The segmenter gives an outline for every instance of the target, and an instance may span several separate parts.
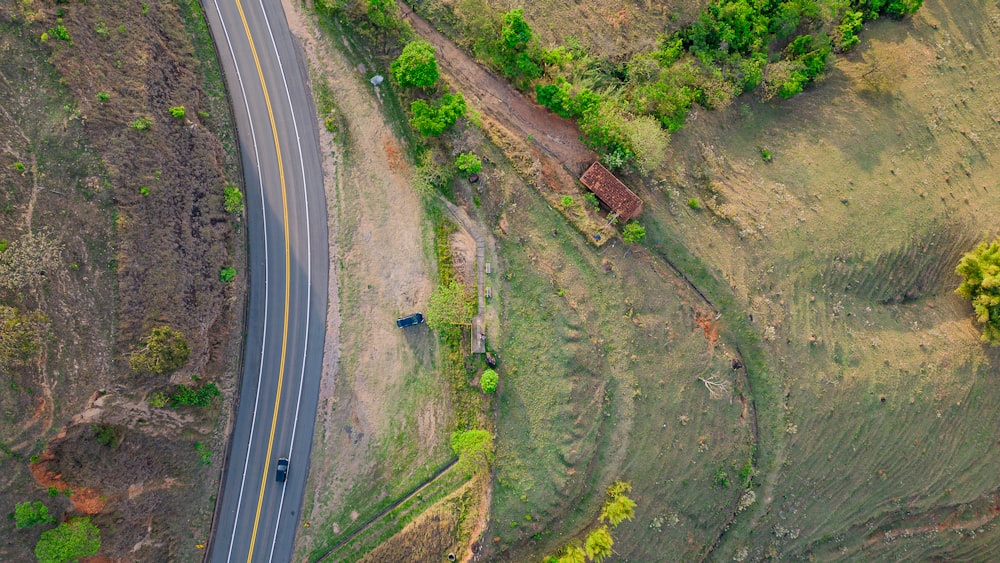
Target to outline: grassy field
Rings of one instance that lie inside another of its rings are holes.
[[[996,235],[996,167],[998,86],[986,77],[1000,54],[996,37],[997,8],[982,2],[956,5],[928,2],[911,22],[880,22],[871,28],[858,51],[838,64],[825,82],[809,93],[780,104],[759,104],[747,98],[726,113],[701,113],[674,141],[671,169],[654,183],[646,181],[649,215],[717,270],[743,300],[763,341],[773,381],[773,401],[758,401],[762,423],[784,431],[760,447],[775,459],[760,477],[756,507],[739,515],[712,558],[807,557],[828,558],[981,558],[996,549],[995,512],[988,508],[1000,485],[994,471],[997,435],[993,414],[1000,398],[989,380],[997,374],[997,353],[980,345],[969,305],[952,293],[959,279],[952,273],[960,255],[984,237]],[[893,82],[873,85],[865,76],[889,58],[898,61]],[[698,213],[683,205],[691,196],[707,203]],[[761,147],[773,153],[773,162],[762,161]]]

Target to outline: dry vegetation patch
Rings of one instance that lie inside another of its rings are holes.
[[[194,374],[230,389],[239,339],[243,282],[221,284],[218,268],[232,265],[242,272],[242,245],[222,207],[222,186],[235,178],[235,157],[227,104],[207,31],[190,3],[78,3],[8,2],[1,6],[0,127],[4,216],[0,216],[0,239],[19,240],[29,231],[52,234],[59,249],[55,267],[49,267],[18,306],[41,311],[49,320],[47,336],[36,359],[18,370],[0,398],[8,415],[0,437],[18,469],[0,496],[7,504],[46,494],[44,487],[73,489],[66,510],[95,513],[93,520],[102,530],[103,554],[144,558],[153,553],[184,559],[201,556],[194,544],[206,541],[217,479],[197,465],[222,449],[224,420],[217,405],[171,427],[146,428],[148,409],[135,409],[149,391],[169,384],[165,377],[139,378],[128,370],[127,353],[155,322],[181,329],[192,346],[192,361],[176,376],[187,383]],[[0,548],[0,559],[28,560],[32,547],[30,539]],[[149,480],[175,479],[185,486],[147,488],[143,494],[126,494],[129,488]],[[169,107],[187,106],[187,121],[170,117]],[[116,400],[95,405],[94,396],[111,391]],[[38,482],[29,482],[27,459]]]

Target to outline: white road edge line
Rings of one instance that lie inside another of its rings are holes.
[[[261,348],[261,356],[259,365],[257,387],[246,458],[244,459],[240,492],[234,517],[233,529],[227,555],[227,561],[232,560],[232,554],[246,480],[250,452],[256,423],[263,369],[263,363],[267,329],[267,306],[269,293],[267,235],[266,220],[266,208],[264,194],[263,178],[261,176],[259,184],[260,189],[264,245],[264,281],[265,295],[264,318]],[[238,64],[223,16],[217,0],[213,0],[215,5],[235,68],[249,123],[252,143],[254,147],[255,159],[257,170],[261,170],[259,150],[257,145],[251,112]]]
[[[307,251],[307,293],[305,327],[302,360],[293,426],[288,454],[289,464],[291,464],[293,447],[296,434],[303,387],[308,346],[311,309],[311,293],[312,289],[311,280],[311,237],[308,192],[301,140],[295,116],[295,108],[292,103],[286,77],[263,1],[259,2],[272,45],[278,64],[283,83],[295,133],[302,177],[302,185],[304,201]],[[282,512],[286,488],[282,487],[268,561],[272,561]]]

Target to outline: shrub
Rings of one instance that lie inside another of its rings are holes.
[[[763,161],[766,162],[770,162],[773,160],[773,156],[770,150],[763,147],[759,147],[759,152]]]
[[[233,183],[227,183],[224,188],[224,207],[227,212],[236,215],[242,215],[244,209],[243,194]]]
[[[623,240],[628,243],[632,244],[636,244],[642,241],[646,236],[645,228],[636,221],[628,222],[623,229]]]
[[[493,393],[496,391],[498,384],[498,375],[493,369],[487,369],[482,373],[480,380],[480,385],[483,392],[488,393]]]
[[[405,88],[412,87],[429,88],[435,85],[439,77],[438,64],[436,59],[434,46],[425,41],[417,40],[406,44],[401,53],[390,65],[390,70],[396,82]]]
[[[595,194],[591,192],[584,193],[584,200],[596,210],[599,210],[600,206],[599,200]]]
[[[47,34],[43,33],[43,41],[50,37],[56,39],[62,40],[72,44],[71,38],[66,28],[62,25],[58,25],[48,30]]]
[[[124,437],[124,430],[123,428],[105,424],[99,425],[94,424],[91,429],[95,432],[95,439],[97,443],[112,448],[117,447],[121,442]]]
[[[456,168],[466,175],[477,174],[482,170],[482,163],[480,157],[473,153],[461,153],[456,159]]]
[[[26,528],[41,524],[55,523],[56,519],[49,515],[48,508],[40,501],[29,501],[31,502],[16,503],[15,508],[14,517],[17,528]]]
[[[74,518],[54,528],[43,533],[37,543],[34,551],[39,563],[65,563],[96,554],[101,547],[100,530],[90,521],[90,517]]]
[[[177,106],[175,107],[170,107],[168,111],[171,116],[177,119],[181,119],[185,118],[186,114],[186,110],[185,110],[184,106]]]
[[[170,398],[171,406],[175,408],[182,406],[188,406],[205,407],[211,405],[215,397],[221,396],[221,392],[214,383],[208,383],[197,388],[193,388],[182,384],[178,386],[176,391]]]
[[[14,162],[13,167],[19,172],[23,172],[25,169],[25,165],[21,162]]]
[[[572,197],[568,195],[564,195],[561,199],[561,205],[565,208],[567,208],[573,205],[574,201]]]
[[[133,352],[130,358],[130,367],[137,372],[148,372],[158,374],[163,374],[174,371],[184,365],[187,361],[191,350],[183,334],[167,326],[152,328],[151,334],[144,339],[144,345]]]
[[[148,196],[150,193],[150,188],[146,186],[142,186],[141,188],[140,186],[140,194],[143,196]]]
[[[435,330],[440,330],[448,326],[468,324],[474,312],[474,303],[464,285],[455,280],[451,280],[448,284],[440,284],[433,292],[428,301],[426,309],[426,321],[429,327]]]
[[[199,455],[199,465],[210,465],[211,463],[212,454],[211,450],[200,442],[195,442],[195,449]]]
[[[632,520],[634,516],[634,510],[636,503],[626,495],[622,494],[608,499],[602,508],[599,518],[602,522],[607,521],[615,528],[622,522],[626,520]]]
[[[227,283],[232,282],[236,275],[236,268],[221,268],[219,277],[221,282]]]
[[[688,207],[691,209],[696,211],[701,209],[702,207],[701,203],[700,202],[697,198],[690,198],[688,201]]]
[[[145,131],[151,128],[152,122],[150,119],[144,116],[140,116],[140,117],[133,121],[130,125],[134,130],[139,131]]]
[[[1000,345],[1000,237],[991,242],[983,242],[972,251],[964,255],[956,269],[956,273],[965,279],[956,290],[958,294],[972,301],[976,318],[983,326],[982,340],[993,345]]]
[[[0,371],[4,371],[11,367],[25,364],[31,357],[39,352],[41,342],[46,330],[48,318],[37,312],[23,312],[16,308],[0,304]]]
[[[153,393],[147,398],[147,402],[152,406],[157,408],[161,408],[166,406],[169,402],[169,397],[163,392],[158,391]]]

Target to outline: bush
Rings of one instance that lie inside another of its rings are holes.
[[[221,268],[219,277],[221,282],[226,283],[232,282],[236,275],[236,268]]]
[[[17,528],[26,528],[41,524],[55,523],[56,519],[49,515],[48,508],[40,501],[30,501],[16,504],[14,513],[15,523]]]
[[[208,407],[216,397],[221,396],[221,392],[214,383],[208,383],[197,388],[193,388],[182,384],[178,386],[176,391],[170,398],[171,406],[175,408],[182,406]]]
[[[407,43],[402,52],[390,65],[390,70],[397,83],[404,88],[412,87],[429,88],[435,85],[439,77],[438,64],[436,59],[434,46],[425,41],[418,40]]]
[[[562,207],[567,208],[568,208],[574,204],[574,201],[572,197],[568,195],[564,195],[561,199],[561,203]]]
[[[965,279],[956,290],[958,294],[972,301],[976,318],[983,326],[982,340],[993,345],[1000,345],[1000,237],[989,243],[984,242],[963,257],[956,268],[956,273]]]
[[[480,157],[473,153],[461,153],[456,159],[456,168],[466,175],[477,174],[482,170],[482,163]]]
[[[98,425],[94,424],[91,429],[95,432],[95,439],[97,443],[111,448],[115,448],[120,444],[124,437],[124,428],[106,424]]]
[[[691,209],[696,211],[701,209],[702,207],[701,203],[700,202],[697,198],[690,198],[688,201],[688,207]]]
[[[186,114],[185,108],[182,106],[178,106],[174,107],[170,107],[168,110],[171,116],[177,119],[181,119],[185,118]]]
[[[464,285],[453,279],[447,284],[440,284],[431,294],[426,309],[426,321],[429,327],[434,330],[440,330],[449,326],[462,325],[467,325],[474,312],[474,303]]]
[[[600,206],[599,200],[595,194],[591,192],[584,193],[584,199],[588,205],[592,206],[595,210],[599,210]]]
[[[139,131],[145,131],[151,128],[152,122],[150,119],[144,116],[140,116],[140,117],[133,121],[130,125],[134,130]]]
[[[110,93],[106,92],[101,91],[103,92],[98,92],[96,96],[99,102],[106,102],[110,100]]]
[[[34,551],[39,563],[64,563],[77,560],[97,553],[101,546],[100,531],[90,520],[90,516],[81,518],[75,518],[61,524],[56,528],[47,531],[43,533],[37,543]]]
[[[498,384],[498,375],[493,369],[487,369],[482,373],[480,380],[480,386],[483,392],[488,393],[493,393],[496,391]]]
[[[242,215],[244,209],[243,194],[233,183],[227,183],[224,188],[224,207],[227,212],[234,215]]]
[[[144,338],[144,345],[133,352],[130,358],[130,365],[133,370],[139,372],[148,372],[158,374],[163,374],[174,371],[184,365],[187,361],[191,350],[183,334],[167,326],[153,328],[148,337]]]
[[[646,236],[645,228],[635,221],[628,222],[623,229],[623,240],[628,243],[632,244],[636,244],[642,241]]]

